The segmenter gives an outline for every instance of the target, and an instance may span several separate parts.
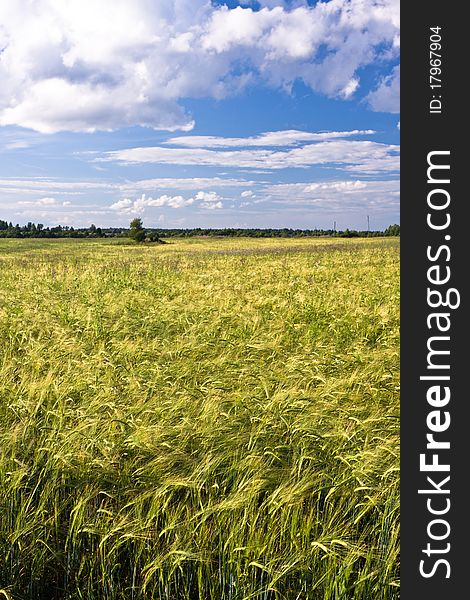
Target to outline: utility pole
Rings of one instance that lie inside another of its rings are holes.
[[[367,230],[369,234],[370,232],[370,219],[368,214],[367,216]]]

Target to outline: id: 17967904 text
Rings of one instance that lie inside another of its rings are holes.
[[[441,114],[442,110],[442,96],[441,92],[442,86],[442,37],[441,33],[442,27],[438,26],[430,27],[429,40],[429,86],[431,90],[431,98],[429,104],[429,112],[432,114]]]

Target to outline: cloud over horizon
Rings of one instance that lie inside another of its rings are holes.
[[[207,209],[219,209],[223,208],[223,204],[219,195],[215,192],[210,192],[200,191],[193,197],[186,198],[181,195],[171,196],[165,194],[155,198],[147,197],[145,193],[135,200],[127,198],[122,199],[112,204],[109,208],[121,214],[125,214],[136,215],[144,213],[146,208],[154,207],[161,208],[166,206],[175,209],[180,209],[195,204],[200,208]]]

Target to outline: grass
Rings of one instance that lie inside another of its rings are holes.
[[[188,239],[161,246],[133,246],[110,241],[0,240],[0,596],[17,600],[323,600],[398,600],[398,386],[399,284],[398,241],[385,239],[219,240]]]

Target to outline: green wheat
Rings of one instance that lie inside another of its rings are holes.
[[[385,600],[398,598],[398,428],[399,272],[397,240],[189,239],[156,246],[141,246],[113,241],[2,240],[0,248],[0,596],[17,600],[181,600]]]

